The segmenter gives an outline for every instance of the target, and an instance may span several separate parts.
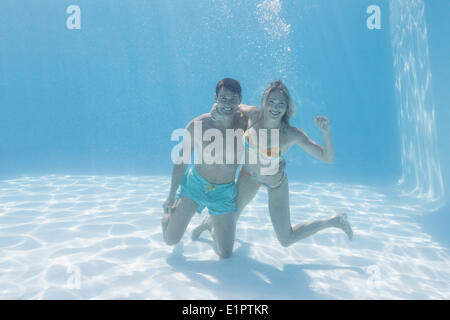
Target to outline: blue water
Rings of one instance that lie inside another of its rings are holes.
[[[193,117],[209,111],[213,103],[215,85],[221,78],[230,77],[240,80],[243,90],[243,104],[259,105],[262,92],[269,82],[279,79],[285,81],[298,108],[290,124],[301,128],[313,139],[322,145],[322,136],[312,120],[315,115],[326,115],[331,121],[331,130],[336,152],[335,163],[327,164],[314,159],[298,148],[291,149],[287,155],[287,173],[294,193],[303,194],[308,183],[326,191],[327,187],[344,190],[337,202],[321,199],[326,205],[353,208],[361,195],[362,207],[354,208],[357,213],[370,212],[377,223],[396,225],[404,214],[409,224],[420,229],[447,252],[450,209],[447,201],[450,190],[449,100],[450,62],[449,21],[450,1],[396,0],[304,0],[300,1],[270,0],[229,1],[225,0],[165,1],[132,0],[22,1],[2,0],[0,4],[0,170],[0,214],[6,224],[10,208],[23,208],[12,202],[19,199],[40,213],[42,203],[58,204],[59,195],[66,204],[91,189],[75,188],[74,194],[58,186],[62,179],[72,186],[83,180],[71,176],[91,177],[96,187],[108,189],[107,177],[132,176],[131,186],[125,198],[132,199],[140,177],[159,177],[162,190],[167,189],[172,166],[170,154],[175,142],[169,140],[173,130],[184,127]],[[74,4],[81,8],[81,29],[70,30],[66,27],[67,7]],[[381,11],[381,29],[369,30],[366,25],[368,6],[377,4]],[[449,297],[449,292],[441,288],[437,296],[420,292],[416,295],[385,295],[394,298]],[[317,292],[333,298],[353,298],[358,296],[326,292],[320,285],[314,293],[305,292],[303,297],[314,297]],[[17,289],[5,293],[4,297],[53,297],[45,294],[36,296]],[[51,199],[31,193],[44,186],[51,192]],[[164,197],[163,192],[146,205],[157,208]],[[377,235],[370,233],[372,238],[363,243],[376,250]],[[380,205],[378,194],[393,196]],[[362,216],[356,215],[352,218],[364,228]],[[377,209],[388,215],[376,221]],[[75,203],[75,213],[84,211]],[[212,289],[212,297],[223,297]],[[139,225],[131,223],[131,230]],[[348,260],[350,266],[357,262]]]
[[[143,173],[170,173],[169,155],[174,143],[170,141],[170,133],[177,128],[183,128],[190,119],[211,109],[216,82],[225,77],[234,77],[242,83],[244,103],[258,105],[263,89],[273,80],[284,79],[295,97],[298,110],[292,124],[303,128],[313,139],[321,141],[322,137],[313,122],[313,115],[324,114],[330,118],[336,147],[336,163],[331,166],[312,159],[299,150],[292,150],[288,156],[290,176],[326,180],[394,182],[400,172],[400,143],[395,102],[394,79],[388,20],[388,6],[386,0],[380,3],[383,14],[383,30],[367,30],[365,10],[371,1],[352,1],[344,6],[335,1],[283,1],[281,12],[256,7],[261,1],[232,2],[228,1],[94,1],[77,2],[82,11],[81,30],[68,30],[65,25],[68,15],[65,10],[71,2],[27,2],[3,1],[1,10],[3,26],[1,38],[7,46],[1,53],[3,94],[1,103],[5,114],[2,121],[1,135],[8,138],[2,146],[2,175],[42,172]],[[277,36],[263,28],[282,28],[284,23],[288,28]]]

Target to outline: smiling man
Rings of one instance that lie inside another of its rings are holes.
[[[211,163],[204,161],[198,161],[188,169],[187,161],[176,161],[173,170],[169,196],[163,205],[164,213],[162,220],[162,225],[164,240],[168,245],[174,245],[179,242],[195,212],[201,213],[205,207],[209,210],[212,237],[216,244],[218,254],[222,257],[227,258],[231,256],[233,248],[236,228],[235,220],[236,204],[235,199],[237,194],[235,180],[236,171],[239,165],[239,144],[226,139],[242,139],[242,136],[248,125],[248,118],[239,109],[242,98],[240,83],[233,79],[227,78],[218,82],[216,87],[215,100],[212,111],[221,116],[213,117],[210,113],[204,114],[190,121],[186,127],[186,134],[184,139],[190,139],[186,145],[190,146],[189,150],[183,148],[179,155],[180,158],[186,159],[184,152],[188,152],[190,157],[194,150],[201,151],[211,149],[211,145],[220,146],[222,150],[215,150],[217,159],[217,153],[222,154],[223,160]],[[204,139],[203,133],[195,134],[196,128],[201,127],[203,132],[218,130],[225,141],[219,144],[214,143],[214,139]],[[226,134],[227,129],[233,130],[238,134],[231,136]],[[233,148],[226,147],[233,144]],[[231,157],[234,161],[227,161]]]

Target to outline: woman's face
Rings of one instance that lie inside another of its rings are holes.
[[[264,109],[264,116],[268,118],[268,119],[272,119],[276,120],[277,119],[281,120],[287,111],[288,105],[288,100],[285,94],[278,89],[274,89],[268,96],[265,102]]]

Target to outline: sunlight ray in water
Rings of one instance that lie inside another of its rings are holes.
[[[432,95],[432,76],[430,64],[427,29],[425,14],[425,5],[423,0],[390,0],[390,21],[395,77],[395,86],[398,98],[399,112],[399,126],[401,134],[402,152],[402,175],[399,181],[399,185],[408,195],[423,198],[436,208],[443,204],[444,196],[444,188],[437,147],[437,134],[434,103]]]

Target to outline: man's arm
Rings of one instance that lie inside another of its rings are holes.
[[[246,105],[244,104],[240,104],[239,106],[239,110],[253,122],[259,118],[261,111],[261,110],[259,107]]]
[[[183,178],[187,168],[187,164],[182,163],[180,164],[175,164],[172,171],[171,185],[169,194],[168,199],[174,200],[172,199],[174,199],[179,186],[181,184],[182,178]]]
[[[194,132],[193,128],[194,120],[193,120],[186,126],[186,133],[183,139],[183,146],[178,158],[174,166],[172,171],[171,184],[168,198],[163,205],[164,211],[166,214],[173,205],[176,193],[178,189],[185,174],[188,164],[183,160],[184,156],[184,152],[189,152],[189,160],[194,150]]]

